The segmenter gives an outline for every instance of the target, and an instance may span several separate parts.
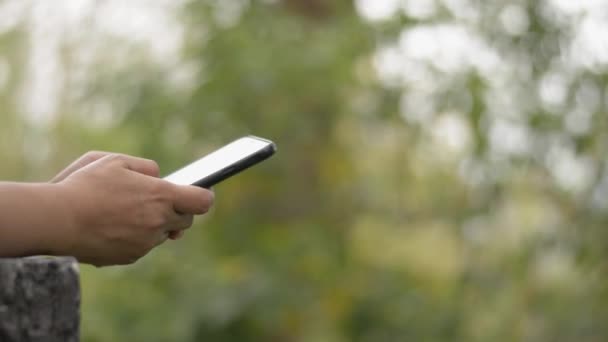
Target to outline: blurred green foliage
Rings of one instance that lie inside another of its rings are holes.
[[[138,44],[88,31],[61,46],[61,60],[67,74],[54,119],[43,121],[25,114],[18,101],[25,74],[27,22],[0,35],[0,55],[11,70],[8,84],[0,90],[2,176],[7,179],[30,181],[47,179],[86,150],[110,150],[156,159],[165,174],[243,134],[255,134],[275,140],[279,153],[267,162],[216,187],[216,207],[196,223],[179,242],[168,242],[133,266],[98,269],[82,266],[83,310],[82,341],[605,341],[608,337],[608,229],[608,177],[607,66],[601,63],[579,68],[564,64],[565,47],[575,31],[548,9],[547,1],[465,2],[478,17],[460,16],[453,2],[437,2],[434,13],[425,16],[404,10],[381,20],[364,20],[350,1],[191,1],[177,11],[185,35],[178,61],[159,68]],[[495,56],[485,57],[484,51],[466,51],[459,65],[451,66],[440,53],[458,48],[438,39],[429,59],[415,58],[402,66],[405,77],[382,71],[398,45],[435,26],[473,35],[491,47]],[[85,39],[99,40],[85,80],[78,75],[78,47]],[[566,74],[563,101],[544,103],[542,83],[547,81],[551,101],[551,73]],[[509,30],[509,12],[528,19],[524,31]],[[587,129],[571,129],[584,119],[589,121]],[[584,112],[586,118],[569,117]]]

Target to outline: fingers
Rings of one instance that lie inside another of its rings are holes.
[[[175,213],[170,220],[167,226],[168,230],[162,232],[161,240],[160,243],[162,243],[167,239],[176,240],[182,237],[185,230],[191,227],[193,222],[193,215],[185,214],[181,214]]]
[[[193,222],[193,215],[187,214],[180,214],[176,213],[171,221],[168,225],[170,229],[170,231],[179,230],[183,230],[187,229],[191,227]]]
[[[177,185],[161,180],[164,184],[162,188],[172,192],[172,196],[173,208],[175,212],[183,214],[198,215],[208,212],[213,203],[214,197],[214,193],[210,190],[195,186],[187,185]],[[152,160],[124,155],[117,155],[119,159],[126,168],[139,173],[157,178],[161,175],[158,164]]]
[[[195,186],[184,186],[171,184],[174,190],[174,195],[173,200],[174,210],[179,213],[198,215],[208,212],[214,201],[214,194],[212,191]]]
[[[125,155],[114,155],[113,157],[119,160],[125,168],[146,175],[157,178],[160,177],[160,169],[158,163],[152,160],[136,157]]]
[[[60,182],[76,171],[102,158],[111,154],[112,153],[100,151],[90,151],[85,154],[81,157],[75,161],[51,180],[52,183],[56,183]]]
[[[71,164],[50,181],[53,183],[57,183],[62,181],[76,171],[84,167],[101,159],[118,160],[122,166],[128,169],[139,173],[158,178],[160,175],[160,170],[158,165],[155,161],[147,159],[135,157],[127,155],[100,151],[90,151]]]
[[[89,151],[79,159],[76,163],[80,163],[80,166],[85,166],[100,159],[104,157],[112,154],[111,152],[101,151]]]
[[[170,231],[168,237],[169,239],[174,240],[178,240],[182,238],[185,232],[184,230],[178,230],[180,231],[174,230],[176,231]]]
[[[164,243],[169,237],[169,232],[161,232],[157,242],[155,243],[155,247],[160,245]]]

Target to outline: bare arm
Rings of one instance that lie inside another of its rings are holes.
[[[50,184],[0,183],[0,256],[18,256],[36,254],[73,255],[81,261],[99,266],[132,263],[168,238],[176,238],[192,224],[193,215],[206,213],[212,204],[213,195],[210,191],[191,186],[177,186],[159,179],[157,163],[149,160],[122,155],[94,152],[86,155],[72,164],[57,176]]]
[[[57,185],[51,184],[40,184],[8,183],[0,182],[0,257],[15,256],[22,256],[36,254],[51,254],[57,239],[65,233],[65,229],[71,224],[70,215]]]

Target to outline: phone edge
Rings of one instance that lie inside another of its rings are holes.
[[[192,184],[204,188],[209,188],[228,178],[237,174],[267,159],[276,153],[277,149],[276,144],[269,140],[250,135],[248,137],[268,142],[269,145],[252,155],[239,161],[236,163]]]

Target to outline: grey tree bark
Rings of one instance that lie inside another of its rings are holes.
[[[67,257],[58,258],[46,257],[32,257],[16,259],[0,259],[0,341],[5,342],[41,341],[50,342],[77,342],[79,338],[80,298],[80,291],[78,265],[75,259]]]

